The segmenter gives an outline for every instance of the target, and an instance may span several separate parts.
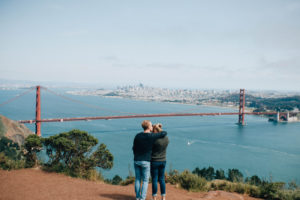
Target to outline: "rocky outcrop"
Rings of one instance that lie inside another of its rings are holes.
[[[2,137],[4,136],[12,140],[20,145],[23,145],[26,137],[30,135],[30,134],[34,134],[33,132],[29,130],[26,126],[15,121],[9,119],[1,115],[0,116],[0,137]]]

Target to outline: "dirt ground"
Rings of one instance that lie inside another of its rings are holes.
[[[61,174],[51,173],[44,172],[38,169],[24,169],[20,170],[16,170],[10,171],[0,170],[0,200],[135,200],[134,185],[124,186],[116,186],[98,182],[88,181],[76,178],[72,178]],[[215,200],[256,200],[254,198],[234,193],[230,193],[222,191],[214,191],[206,193],[200,192],[195,193],[176,188],[171,185],[167,185],[167,200],[200,200],[204,199]],[[147,200],[151,200],[151,185],[149,184]]]

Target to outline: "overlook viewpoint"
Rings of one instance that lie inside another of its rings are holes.
[[[25,200],[54,200],[52,199],[61,200],[77,200],[81,199],[90,200],[135,200],[134,188],[133,184],[126,186],[119,186],[111,185],[98,181],[94,182],[76,178],[72,178],[61,174],[51,173],[45,172],[39,169],[24,169],[20,170],[14,170],[10,171],[0,170],[0,200],[6,200],[10,199],[16,200],[20,199]],[[256,198],[249,197],[244,195],[222,191],[200,192],[189,192],[185,190],[177,188],[174,186],[167,184],[167,199],[172,200],[255,200]],[[151,198],[151,190],[148,190],[147,200]]]

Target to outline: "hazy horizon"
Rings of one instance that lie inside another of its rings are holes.
[[[164,89],[181,90],[187,89],[188,90],[210,90],[223,91],[227,90],[236,91],[238,92],[241,89],[246,89],[246,91],[257,92],[278,92],[284,94],[286,94],[291,93],[296,95],[300,94],[300,89],[296,90],[281,89],[262,89],[256,88],[258,89],[238,88],[218,88],[206,87],[208,88],[201,87],[197,88],[189,87],[161,87],[143,83],[143,82],[128,84],[112,85],[108,85],[96,83],[89,83],[71,82],[67,82],[59,81],[61,82],[49,81],[42,81],[20,80],[11,80],[1,79],[0,77],[0,88],[2,83],[3,84],[2,86],[6,84],[11,86],[12,87],[17,85],[21,85],[23,84],[28,86],[33,87],[38,85],[46,87],[50,87],[64,89],[96,89],[116,89],[119,87],[133,86],[137,86],[140,84],[142,84],[147,87],[160,88]]]
[[[91,0],[85,1],[70,0],[36,1],[32,0],[24,1],[19,0],[9,1],[0,1],[0,79],[13,80],[26,80],[36,82],[56,82],[101,85],[105,87],[112,87],[142,83],[149,86],[167,88],[185,88],[232,89],[245,88],[251,90],[299,91],[300,79],[300,1],[294,0],[230,0],[226,1],[218,0],[191,0],[187,1],[169,0],[137,1],[139,0],[120,1]]]

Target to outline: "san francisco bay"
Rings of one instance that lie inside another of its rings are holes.
[[[272,180],[288,182],[294,180],[300,184],[300,123],[270,123],[266,118],[258,116],[246,116],[246,126],[240,126],[236,125],[239,116],[215,116],[199,117],[178,117],[148,118],[154,123],[160,122],[168,133],[170,143],[167,154],[167,170],[171,168],[181,171],[185,169],[193,170],[196,166],[201,168],[211,166],[217,169],[237,168],[246,176],[257,175],[269,180],[272,176]],[[214,107],[156,102],[150,102],[116,98],[105,98],[97,96],[78,96],[63,94],[72,98],[98,107],[88,107],[82,104],[77,104],[42,91],[42,118],[52,118],[98,116],[124,115],[132,113],[139,114],[186,112],[229,112],[237,110],[229,108]],[[110,178],[116,174],[125,177],[133,170],[133,159],[132,146],[134,135],[142,130],[140,124],[143,119],[134,119],[104,120],[51,123],[42,123],[42,137],[48,137],[55,134],[73,129],[85,130],[97,138],[100,143],[105,143],[114,156],[114,168],[108,171],[101,170],[105,177]],[[35,92],[31,93],[15,101],[0,107],[0,114],[15,120],[34,119],[35,113]],[[0,98],[3,103],[24,90],[0,90]],[[34,131],[34,124],[25,124],[28,128]]]

